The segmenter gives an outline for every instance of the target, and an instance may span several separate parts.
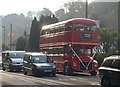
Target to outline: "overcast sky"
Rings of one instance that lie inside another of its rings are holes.
[[[53,13],[62,7],[65,2],[72,1],[76,1],[74,0],[0,0],[0,15],[5,15],[15,13],[19,14],[24,13],[22,14],[27,14],[28,11],[41,11],[44,7],[49,8],[49,11],[50,9]],[[94,1],[119,1],[117,0],[87,0],[89,2]],[[86,0],[80,0],[85,2]]]
[[[44,7],[49,8],[49,11],[50,9],[53,13],[63,6],[64,3],[70,1],[76,1],[74,0],[0,0],[0,15],[5,15],[14,13],[21,14],[22,13],[27,14],[28,11],[41,11]],[[81,1],[85,1],[87,0],[83,0]],[[92,0],[88,0],[89,2]]]
[[[19,13],[17,14],[24,13],[25,14],[29,11],[41,11],[44,7],[48,8],[53,12],[57,11],[57,9],[58,9],[64,4],[62,3],[66,2],[70,0],[0,0],[0,4],[1,2],[0,7],[0,15],[4,15],[14,13]]]

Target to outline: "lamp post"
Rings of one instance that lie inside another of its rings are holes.
[[[12,23],[10,26],[10,50],[12,50]]]
[[[4,45],[5,43],[5,26],[2,26],[2,27],[4,30]]]

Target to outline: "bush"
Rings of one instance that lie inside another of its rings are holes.
[[[96,54],[94,58],[98,63],[99,67],[103,61],[105,57],[108,57],[112,55],[111,53],[102,53],[100,54]]]

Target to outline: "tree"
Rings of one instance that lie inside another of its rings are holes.
[[[59,21],[63,21],[63,20],[70,19],[70,18],[75,18],[75,17],[82,18],[82,17],[85,17],[85,3],[81,1],[78,0],[76,1],[71,1],[71,2],[68,2],[64,4],[64,10],[63,9],[60,9],[58,11],[56,11],[56,15],[59,16]],[[61,14],[60,12],[64,13],[64,14]],[[58,13],[59,13],[59,14]],[[60,14],[61,14],[61,15]]]
[[[98,19],[97,20],[99,19],[102,26],[106,27],[110,27],[116,29],[118,28],[118,23],[116,22],[119,22],[115,20],[118,20],[118,2],[94,2],[90,4],[89,3],[88,10],[89,18],[96,19],[94,20]]]
[[[10,14],[5,16],[4,15],[2,22],[2,23],[5,27],[5,36],[6,44],[9,44],[10,36],[9,38],[10,24],[14,24],[13,25],[12,29],[13,27],[13,32],[12,32],[14,36],[13,36],[12,40],[15,41],[21,36],[23,35],[23,32],[20,32],[26,30],[27,34],[30,30],[30,27],[32,19],[32,18],[22,15],[24,14],[17,15],[19,14]]]
[[[22,37],[19,37],[17,40],[16,46],[16,50],[25,50],[26,46],[26,39]]]
[[[28,17],[33,18],[35,16],[35,12],[33,11],[29,11],[27,14]]]
[[[39,52],[39,48],[40,36],[40,31],[42,27],[42,26],[54,23],[58,22],[58,20],[54,15],[52,16],[45,16],[41,15],[40,21],[37,21],[36,16],[32,22],[30,34],[29,39],[28,48],[29,46],[29,51],[34,52]]]
[[[36,15],[38,16],[36,17],[40,17],[41,15],[48,16],[54,14],[47,8],[43,8],[43,10],[42,11],[38,11]]]
[[[40,31],[39,27],[40,25],[38,20],[37,22],[36,16],[32,22],[30,34],[29,41],[28,46],[29,44],[29,51],[34,52],[39,52],[39,41]]]
[[[118,42],[118,37],[117,39],[118,36],[117,31],[109,28],[104,28],[100,29],[100,32],[99,32],[101,39],[101,43],[103,44],[103,48],[105,52],[105,53],[109,53],[109,52],[113,53],[117,52],[118,49],[117,48],[118,44],[117,46]]]
[[[3,51],[11,49],[4,43],[2,45],[2,49]]]
[[[48,16],[44,16],[44,25],[46,25],[56,23],[58,22],[58,20],[55,16],[55,15],[50,16],[52,15]]]

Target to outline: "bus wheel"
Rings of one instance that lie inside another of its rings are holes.
[[[67,62],[64,66],[64,71],[62,72],[66,75],[71,75],[72,74],[72,70],[71,70],[69,62],[68,64]]]
[[[91,76],[96,76],[97,75],[97,71],[93,70],[95,71],[92,71],[90,72]]]

